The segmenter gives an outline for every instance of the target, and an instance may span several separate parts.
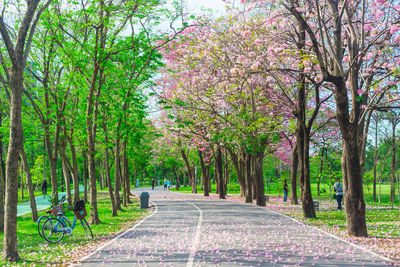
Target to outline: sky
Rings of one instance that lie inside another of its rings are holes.
[[[196,15],[201,14],[201,9],[204,8],[208,9],[211,8],[216,15],[221,15],[225,14],[225,6],[226,4],[221,0],[185,0],[186,3],[188,11]]]

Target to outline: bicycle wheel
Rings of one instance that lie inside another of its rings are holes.
[[[93,234],[91,229],[85,218],[84,218],[80,220],[82,225],[87,237],[91,237],[89,238],[93,239]]]
[[[56,218],[49,218],[43,225],[42,229],[42,233],[45,240],[51,243],[57,243],[61,241],[65,234],[63,230],[66,226],[63,222]]]
[[[41,237],[44,238],[42,233],[42,229],[44,222],[50,217],[43,215],[45,216],[42,216],[38,219],[37,224],[38,228],[38,232]]]
[[[72,228],[72,225],[68,218],[64,215],[60,216],[62,217],[58,217],[59,221],[60,219],[62,223],[63,222],[66,227],[68,227]]]

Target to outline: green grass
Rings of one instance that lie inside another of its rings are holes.
[[[400,220],[400,209],[380,208],[382,209],[366,209],[366,215],[367,229],[369,236],[379,238],[396,238],[400,237],[400,230],[399,226]],[[290,212],[286,213],[286,214],[296,218],[304,221],[311,225],[319,227],[325,226],[332,229],[336,229],[340,231],[346,231],[346,219],[344,211],[333,210],[325,210],[317,212],[317,218],[309,219],[303,217],[302,212]]]
[[[138,201],[134,198],[130,199],[134,202],[119,212],[117,217],[111,217],[111,205],[107,193],[104,191],[99,193],[98,197],[98,211],[101,222],[99,225],[90,225],[94,235],[94,240],[90,240],[85,237],[81,225],[77,225],[72,236],[65,236],[63,240],[58,244],[52,244],[48,243],[38,235],[36,222],[32,222],[31,213],[18,218],[18,227],[17,231],[18,247],[20,257],[24,260],[14,265],[29,264],[39,266],[44,266],[48,264],[61,264],[78,259],[84,255],[91,247],[97,243],[106,241],[117,233],[131,225],[136,221],[148,213],[148,210],[140,210]],[[73,218],[73,213],[67,210],[66,215],[72,222]],[[8,263],[0,260],[0,265],[3,266]],[[4,244],[1,241],[0,248],[1,250]],[[3,240],[3,235],[1,232],[0,239]],[[39,216],[44,215],[44,212],[40,212]],[[85,206],[89,209],[89,204]]]
[[[329,185],[321,183],[320,188],[320,195],[317,195],[317,186],[316,182],[311,184],[312,195],[314,199],[319,200],[325,200],[330,198],[329,191]],[[273,196],[283,196],[283,184],[279,182],[269,183],[265,188],[265,194]],[[389,203],[390,197],[390,184],[382,184],[381,187],[381,205],[393,206]],[[365,201],[370,205],[379,205],[373,202],[372,189],[372,185],[364,185],[364,191]],[[239,184],[235,183],[232,183],[227,185],[227,194],[240,194],[240,189]],[[192,189],[190,186],[186,187],[181,186],[179,189],[179,192],[186,193],[191,193]],[[397,187],[396,190],[396,196],[394,206],[397,206],[399,203],[398,198]],[[198,184],[197,188],[197,192],[200,194],[205,193]],[[212,188],[211,192],[215,193],[216,184],[212,184]],[[175,186],[171,186],[171,191],[176,191]],[[297,195],[300,196],[300,192],[298,188]],[[333,193],[333,185],[332,187],[332,195]],[[289,190],[289,197],[290,195],[290,188]],[[378,192],[377,197],[378,199]]]

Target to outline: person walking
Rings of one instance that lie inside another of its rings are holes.
[[[286,202],[287,202],[288,191],[288,187],[286,179],[284,181],[283,189],[284,193],[284,197],[283,201]]]
[[[335,196],[335,197],[337,201],[338,206],[338,210],[342,210],[342,206],[343,192],[343,184],[341,183],[339,178],[336,178],[334,186]]]
[[[42,192],[43,196],[47,195],[47,183],[46,179],[44,179],[41,185]]]
[[[168,184],[167,187],[168,185],[168,190],[170,190],[171,186],[171,182],[172,181],[168,180]]]
[[[155,184],[155,180],[153,178],[152,180],[152,190],[154,190]]]
[[[167,186],[168,184],[167,179],[164,179],[164,191],[167,190]]]

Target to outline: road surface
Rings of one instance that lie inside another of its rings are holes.
[[[133,190],[136,195],[143,191],[148,191],[153,205],[151,214],[127,231],[103,246],[91,254],[81,259],[80,266],[183,266],[187,267],[198,266],[381,266],[387,264],[384,258],[374,253],[369,252],[315,228],[307,226],[288,217],[266,209],[252,205],[214,199],[204,200],[202,197],[165,191],[161,188],[157,187],[154,191],[150,188]]]

